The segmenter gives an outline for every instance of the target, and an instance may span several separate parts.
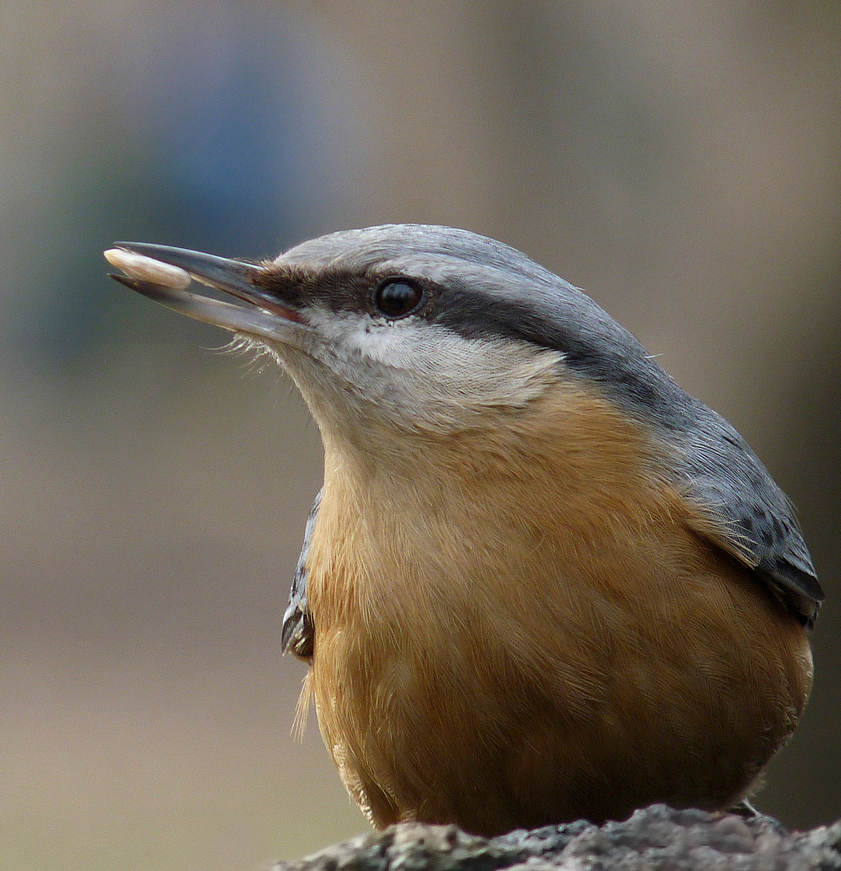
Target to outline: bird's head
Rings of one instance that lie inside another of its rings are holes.
[[[188,316],[223,327],[269,349],[285,367],[312,410],[326,444],[340,438],[365,445],[379,429],[442,438],[459,431],[498,427],[498,416],[520,411],[548,392],[559,388],[600,390],[633,411],[652,405],[670,382],[635,339],[583,293],[503,243],[462,230],[428,225],[388,225],[331,234],[300,244],[271,261],[253,263],[152,244],[119,243],[105,255],[129,277],[115,276],[124,284]],[[192,280],[218,290],[226,299],[188,290]]]

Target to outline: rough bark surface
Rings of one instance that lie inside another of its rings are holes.
[[[529,831],[519,830],[492,840],[469,835],[452,826],[403,824],[346,841],[300,860],[275,862],[266,871],[497,871],[501,869],[590,871],[661,869],[667,871],[722,871],[733,868],[742,871],[810,871],[814,869],[841,870],[841,822],[806,832],[789,833],[775,820],[766,816],[747,817],[672,809],[660,804],[636,812],[626,822],[610,822],[600,827],[581,821]]]

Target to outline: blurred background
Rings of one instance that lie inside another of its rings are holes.
[[[303,405],[282,374],[218,352],[228,336],[176,316],[107,280],[101,251],[117,238],[158,242],[256,258],[325,231],[392,221],[447,223],[498,237],[585,289],[644,342],[678,380],[738,426],[794,500],[829,599],[813,636],[817,668],[813,700],[797,736],[772,767],[757,805],[797,828],[841,817],[840,575],[841,530],[841,3],[831,2],[608,3],[570,2],[155,2],[151,0],[33,0],[0,9],[0,743],[0,868],[245,871],[277,857],[292,858],[368,828],[339,783],[312,718],[302,744],[289,735],[304,667],[279,652],[280,623],[308,509],[321,479],[321,446]]]

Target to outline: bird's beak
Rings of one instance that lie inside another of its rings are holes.
[[[144,243],[118,242],[104,254],[108,262],[122,270],[126,275],[110,275],[118,282],[182,314],[236,332],[243,332],[274,340],[287,341],[292,329],[305,327],[305,319],[301,313],[284,305],[260,286],[259,282],[266,272],[266,266],[173,247]],[[187,290],[193,280],[212,288],[236,299],[236,304]]]

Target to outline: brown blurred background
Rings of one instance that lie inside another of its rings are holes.
[[[841,524],[841,3],[718,2],[267,2],[54,0],[4,5],[0,19],[0,518],[0,868],[246,870],[277,856],[293,857],[367,828],[345,795],[311,720],[302,745],[289,736],[303,667],[279,656],[279,626],[308,508],[320,480],[319,436],[292,388],[277,372],[250,373],[247,361],[216,353],[226,335],[181,319],[107,281],[100,251],[116,238],[154,241],[242,256],[267,255],[317,233],[390,221],[436,222],[466,227],[511,243],[587,291],[638,336],[680,382],[729,418],[753,445],[795,502],[829,598],[814,636],[817,676],[811,707],[794,741],[773,766],[758,805],[796,827],[841,817],[839,541]]]

